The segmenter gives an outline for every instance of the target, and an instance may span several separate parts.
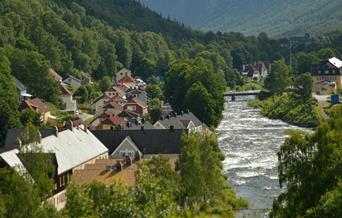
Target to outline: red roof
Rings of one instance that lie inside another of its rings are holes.
[[[115,102],[111,102],[107,104],[102,108],[111,108],[119,110],[123,110],[123,106],[122,106]]]
[[[29,108],[33,110],[37,109],[36,108],[45,113],[50,111],[49,107],[45,104],[38,98],[34,98],[36,99],[29,99],[25,101],[25,103],[27,107],[24,106],[24,109],[28,107]]]
[[[136,98],[132,98],[129,102],[130,103],[135,103],[144,108],[147,107],[145,103],[141,100],[140,99],[135,97]]]
[[[107,118],[115,115],[111,112],[106,110],[104,112],[97,116],[97,118]]]
[[[119,84],[114,86],[113,85],[112,89],[119,92],[124,92],[125,93],[129,88],[128,87],[121,84]]]
[[[123,118],[115,116],[112,116],[107,118],[100,123],[105,124],[107,124],[119,126],[124,126],[126,125],[126,121]]]
[[[118,82],[119,83],[135,83],[135,82],[133,78],[127,75],[123,76]]]
[[[120,101],[124,100],[124,98],[118,95],[117,95],[113,97],[109,100],[114,101]]]
[[[85,123],[84,121],[80,119],[75,119],[77,120],[72,120],[73,126],[86,125],[86,121]]]

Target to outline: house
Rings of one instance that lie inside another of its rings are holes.
[[[26,86],[21,82],[19,80],[12,76],[12,78],[16,87],[17,90],[19,94],[19,103],[20,105],[23,101],[28,99],[32,97],[32,95],[28,94],[27,91]]]
[[[87,164],[84,169],[75,171],[72,177],[72,183],[77,184],[83,185],[84,184],[89,184],[95,181],[109,186],[113,184],[120,183],[127,187],[134,187],[136,184],[136,180],[135,175],[138,169],[138,165],[139,161],[134,160],[128,161],[121,161],[113,159],[101,159],[96,161],[94,164]]]
[[[26,151],[32,151],[33,147],[39,147],[43,152],[50,156],[56,168],[55,183],[53,192],[53,196],[46,200],[53,205],[59,210],[63,208],[66,202],[65,189],[70,182],[70,178],[76,170],[83,169],[88,164],[93,164],[99,159],[108,159],[108,149],[83,125],[77,127],[69,126],[69,127],[60,131],[56,128],[44,130],[41,134],[41,138],[40,142],[34,145],[31,144],[27,145],[22,144],[19,137],[22,130],[9,130],[8,132],[6,141],[9,146],[6,151],[0,153],[0,158],[3,163],[12,168],[20,174],[26,171],[27,173],[26,164],[21,156],[25,154]]]
[[[64,82],[61,80],[63,79],[54,69],[50,68],[49,70],[49,74],[56,82],[60,83]]]
[[[314,79],[314,92],[321,94],[329,94],[334,93],[338,90],[337,89],[342,87],[342,61],[339,59],[335,57],[329,59],[321,61],[320,63],[313,66],[312,69],[312,75]]]
[[[139,120],[136,120],[133,122],[132,123],[130,122],[127,123],[127,127],[124,129],[135,130],[146,130],[159,129],[157,128],[153,125],[153,124],[148,121],[147,121],[143,118]]]
[[[90,74],[86,72],[82,71],[80,71],[81,81],[82,84],[87,84],[91,83],[90,84],[92,83],[92,79]]]
[[[112,89],[105,91],[105,94],[110,97],[117,96],[123,97],[123,99],[126,95],[126,91],[129,89],[127,87],[120,85],[116,85],[112,87],[110,88]]]
[[[64,111],[69,112],[75,113],[77,110],[77,104],[76,100],[73,99],[73,95],[64,84],[61,83],[60,86],[60,90],[59,97],[61,98],[65,105],[65,107]]]
[[[71,75],[69,75],[65,80],[64,78],[63,82],[71,87],[72,87],[73,90],[77,90],[81,85],[81,80]]]
[[[119,104],[116,102],[110,102],[104,106],[103,109],[103,110],[108,111],[112,113],[116,116],[117,115],[123,111],[123,106]]]
[[[22,111],[28,109],[29,109],[36,113],[40,115],[41,122],[46,124],[47,123],[54,123],[55,117],[54,118],[51,114],[51,111],[48,106],[44,103],[38,98],[33,98],[35,99],[30,99],[23,101],[19,107],[19,110]]]
[[[170,104],[169,103],[165,103],[164,105],[163,103],[162,110],[162,116],[165,117],[168,115],[173,114],[174,112]]]
[[[262,62],[256,62],[258,63],[243,65],[243,67],[241,72],[241,76],[245,77],[250,80],[255,81],[259,81],[265,79],[268,74],[271,70],[271,64]]]
[[[137,158],[135,159],[127,158],[123,160],[108,159],[100,160],[96,160],[95,164],[88,164],[81,170],[76,170],[73,175],[72,180],[73,183],[82,185],[83,184],[88,184],[94,181],[104,184],[109,186],[113,184],[120,183],[127,187],[134,187],[136,184],[136,173],[138,169],[139,164],[149,159],[141,159]],[[169,158],[169,162],[172,168],[176,170],[176,163],[178,158],[171,156],[167,158]]]
[[[132,76],[131,71],[125,68],[124,68],[117,72],[116,77],[116,84],[119,84],[125,86],[129,88],[135,88],[137,87],[137,83],[136,82]]]
[[[119,128],[121,129],[128,125],[126,120],[125,120],[121,117],[116,116],[115,114],[110,111],[105,110],[92,121],[91,124],[93,126],[97,128],[95,129],[108,129],[106,130]]]
[[[125,76],[121,78],[121,79],[117,81],[117,84],[121,84],[119,85],[125,86],[132,89],[134,88],[138,88],[137,87],[135,80],[131,77],[127,75],[125,75]]]
[[[127,99],[132,98],[137,98],[139,99],[146,104],[147,104],[147,93],[145,91],[138,89],[133,89],[128,91],[127,90],[126,97],[127,95]]]
[[[104,94],[100,96],[93,101],[91,105],[92,109],[92,111],[96,114],[100,114],[103,110],[103,108],[110,99],[110,97],[108,95]]]
[[[139,115],[140,114],[135,113],[131,111],[124,110],[117,115],[118,116],[122,118],[129,123],[136,123],[134,122],[139,121],[139,123],[141,119]]]
[[[119,82],[123,77],[127,76],[131,78],[132,78],[132,74],[131,71],[125,68],[122,68],[121,70],[116,73],[116,82],[119,83]]]
[[[125,129],[121,130],[96,130],[92,133],[108,148],[110,157],[113,159],[120,160],[130,157],[133,159],[138,155],[142,158],[148,158],[155,155],[159,155],[174,156],[176,157],[180,154],[182,141],[181,140],[182,134],[187,132],[186,130],[176,129],[144,129],[136,130]]]
[[[148,112],[148,108],[146,104],[144,102],[137,98],[132,98],[127,101],[127,102],[124,106],[124,110],[125,110],[139,114],[140,117],[145,116]]]
[[[190,132],[201,132],[205,129],[207,129],[207,126],[200,121],[194,114],[188,111],[189,112],[179,114],[175,113],[167,115],[162,119],[158,121],[154,124],[155,127],[159,129],[180,129],[187,130]]]
[[[119,117],[115,116],[111,116],[107,118],[104,118],[97,127],[97,129],[106,130],[111,130],[119,128],[120,129],[124,127],[125,127],[127,122],[123,119]]]
[[[126,102],[127,102],[125,98],[118,95],[116,95],[112,97],[106,102],[104,102],[108,104],[109,103],[116,103],[123,106]]]

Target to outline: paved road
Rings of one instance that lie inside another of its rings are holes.
[[[86,113],[81,113],[79,116],[81,120],[86,121],[91,118],[95,116],[94,115]]]

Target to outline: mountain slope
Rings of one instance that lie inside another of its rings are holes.
[[[257,34],[261,32],[266,32],[273,36],[278,36],[301,35],[305,33],[317,34],[328,31],[340,29],[342,26],[342,1],[338,0],[248,0],[162,0],[141,0],[144,4],[152,9],[162,13],[165,16],[170,16],[195,28],[225,31],[237,31],[246,34]]]

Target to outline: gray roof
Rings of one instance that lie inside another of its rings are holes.
[[[22,127],[21,129],[11,129],[7,131],[7,133],[5,141],[5,145],[0,151],[10,150],[16,148],[18,148],[18,145],[16,145],[16,141],[20,136],[23,131]],[[44,138],[54,134],[55,130],[51,128],[47,129],[40,129],[39,131],[41,134],[42,138]]]
[[[181,140],[182,134],[187,131],[181,130],[156,129],[138,130],[130,130],[125,129],[123,130],[96,130],[92,132],[108,149],[111,154],[120,144],[125,138],[129,136],[138,148],[143,154],[180,154],[181,146]]]
[[[79,83],[81,83],[81,80],[71,75],[68,75],[68,76],[66,79],[62,80],[66,83],[68,79],[71,79]]]
[[[48,134],[52,132],[49,130],[43,134],[44,131],[40,131],[42,136],[41,142],[37,146],[42,148],[44,152],[49,153],[54,153],[56,157],[58,165],[58,175],[62,173],[72,169],[100,155],[105,154],[108,150],[89,130],[85,131],[83,125],[80,125],[78,128],[68,129],[58,132],[57,136],[54,134]],[[7,152],[1,153],[6,156],[8,161],[4,160],[10,165],[14,165],[7,162],[12,161],[18,164],[18,158],[14,158],[14,154],[18,149],[20,145],[10,144],[8,145],[12,147],[17,147]],[[18,138],[11,136],[7,138],[9,144],[11,140],[15,140]],[[13,135],[18,134],[17,131],[12,131]],[[32,145],[28,145],[27,148],[31,149]]]
[[[134,130],[141,130],[142,126],[144,130],[145,129],[156,129],[156,127],[152,126],[154,125],[147,121],[143,122],[145,123],[141,123],[141,122],[137,124],[138,123],[132,123],[129,127],[125,127],[125,129]]]
[[[176,129],[186,129],[190,121],[192,121],[193,122],[195,126],[201,126],[202,124],[202,123],[192,112],[188,112],[178,115],[172,115],[172,114],[165,117],[164,119],[157,121],[158,122],[164,126],[165,128],[169,128],[172,126]]]

